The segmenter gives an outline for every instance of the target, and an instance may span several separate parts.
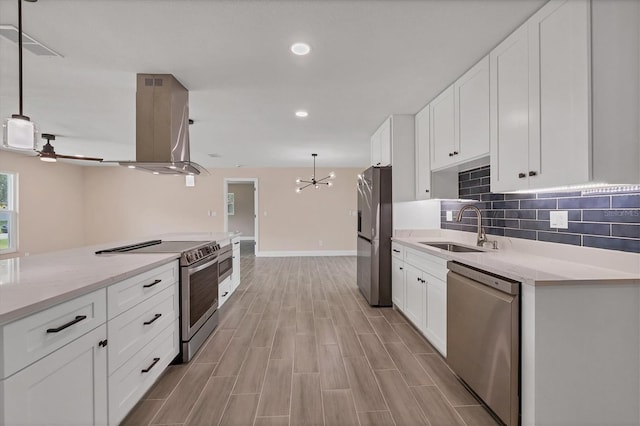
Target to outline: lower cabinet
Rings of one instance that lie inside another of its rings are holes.
[[[107,326],[103,324],[6,379],[0,382],[0,411],[2,415],[0,423],[7,426],[12,425],[107,425],[107,349],[99,344],[107,338]]]
[[[446,260],[420,251],[405,247],[403,251],[403,258],[393,257],[392,264],[393,273],[392,278],[393,301],[395,305],[422,333],[441,354],[446,357],[446,325],[447,311]]]
[[[406,283],[405,276],[404,261],[395,257],[392,257],[392,301],[395,306],[403,312],[405,308],[405,281]]]

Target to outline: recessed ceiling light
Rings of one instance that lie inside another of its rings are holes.
[[[291,46],[291,50],[294,54],[299,55],[306,55],[309,53],[311,49],[309,45],[305,43],[301,43],[299,42],[300,43],[295,43]]]
[[[295,114],[297,117],[304,118],[308,116],[308,112],[303,110],[298,110],[300,111],[296,111]]]

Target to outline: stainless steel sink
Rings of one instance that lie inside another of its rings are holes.
[[[477,249],[448,242],[439,243],[421,242],[419,243],[421,244],[441,249],[453,252],[482,252],[485,250]]]

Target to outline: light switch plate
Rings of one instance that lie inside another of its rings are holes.
[[[550,227],[560,229],[568,229],[568,211],[550,211]]]
[[[453,221],[453,211],[446,211],[446,221]]]

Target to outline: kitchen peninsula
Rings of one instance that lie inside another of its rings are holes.
[[[95,255],[96,251],[134,242],[129,241],[60,251],[0,261],[0,424],[118,424],[179,352],[179,253],[109,254]],[[215,236],[221,245],[228,246],[237,233],[191,233],[160,236],[167,241],[211,241]]]

